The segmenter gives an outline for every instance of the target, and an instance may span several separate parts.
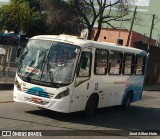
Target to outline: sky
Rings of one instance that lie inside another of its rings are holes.
[[[140,6],[148,6],[150,1],[151,0],[133,0],[135,1],[135,5]],[[0,2],[9,2],[9,0],[0,0]],[[107,0],[109,1],[113,1],[114,2],[118,0]]]
[[[0,2],[9,2],[9,0],[0,0]]]
[[[149,4],[150,0],[132,0],[134,1],[134,5],[139,6],[149,6]],[[116,0],[107,0],[113,2],[118,1]],[[124,1],[125,1],[126,0],[124,0]]]
[[[136,0],[135,5],[140,6],[149,6],[149,4],[150,0]]]

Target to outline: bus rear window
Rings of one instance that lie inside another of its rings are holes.
[[[135,70],[135,74],[138,75],[143,75],[144,74],[145,62],[145,57],[138,55],[137,54],[136,59]]]
[[[123,74],[126,75],[132,75],[134,70],[134,67],[135,55],[131,54],[125,54],[124,57],[123,70]]]

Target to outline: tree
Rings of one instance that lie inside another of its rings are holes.
[[[47,15],[47,21],[50,32],[50,33],[55,34],[59,34],[63,33],[75,35],[79,35],[82,29],[83,24],[82,23],[82,18],[78,15],[77,11],[73,8],[71,6],[67,1],[61,0],[44,0],[43,5],[44,11]]]
[[[92,34],[93,28],[96,22],[98,22],[98,30],[95,35],[94,40],[98,40],[101,31],[102,25],[103,23],[107,24],[112,27],[113,27],[110,23],[110,21],[120,21],[122,17],[122,16],[126,16],[128,14],[128,10],[129,6],[128,5],[130,4],[130,0],[125,0],[125,7],[123,1],[123,0],[119,0],[112,2],[112,3],[107,0],[74,0],[70,0],[72,4],[76,9],[80,15],[83,19],[88,29],[88,38],[86,39],[92,39]],[[125,8],[125,13],[121,14],[111,14],[113,10],[111,8],[115,6],[117,6],[117,9],[120,9]],[[106,9],[109,8],[108,13],[106,13]],[[122,19],[125,20],[131,20],[129,19]]]
[[[1,26],[5,29],[9,30],[10,31],[14,31],[15,33],[19,33],[20,30],[26,30],[27,26],[31,20],[32,13],[31,12],[30,7],[29,9],[29,4],[25,2],[21,3],[17,2],[13,0],[11,0],[10,4],[8,5],[3,5],[0,9],[0,18]]]
[[[42,9],[42,4],[43,0],[15,0],[21,2],[21,3],[25,2],[29,3],[29,6],[32,10],[37,11],[41,11]]]
[[[40,0],[34,0],[35,3],[37,1],[36,7],[34,7],[33,0],[31,4],[29,1],[30,0],[10,0],[10,3],[7,5],[3,5],[0,9],[0,27],[9,31],[15,31],[13,32],[18,33],[21,31],[31,36],[44,33],[45,27],[45,15],[41,12],[40,7]],[[39,6],[38,4],[39,2]],[[37,10],[38,9],[40,10]]]

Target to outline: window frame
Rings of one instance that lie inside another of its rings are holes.
[[[125,52],[123,58],[123,64],[122,68],[123,66],[122,73],[124,75],[133,75],[134,74],[134,70],[135,66],[136,57],[134,53],[130,53],[126,52],[128,53]],[[125,61],[126,63],[126,56],[132,56],[131,70],[131,73],[129,74],[125,74],[125,69],[126,65]]]
[[[146,62],[146,56],[138,54],[137,53],[135,60],[134,73],[136,76],[141,76],[145,74],[145,70],[146,64],[145,66]],[[137,64],[139,56],[140,57],[144,58],[143,59],[142,70],[142,74],[137,74],[136,72],[137,68]]]
[[[111,75],[115,76],[123,74],[122,73],[122,68],[123,62],[124,52],[122,51],[111,50],[109,51],[108,64],[109,68],[108,69],[108,74]],[[120,54],[121,54],[120,57],[121,59],[119,71],[119,74],[114,74],[110,73],[111,68],[111,64],[109,63],[110,59],[110,52],[116,52]]]
[[[100,49],[102,48],[96,48],[95,53],[94,66],[94,75],[107,75],[108,71],[108,65],[109,51],[106,49],[102,49],[104,48]],[[105,63],[107,67],[106,66],[105,73],[103,74],[96,73],[97,63],[98,63],[97,60],[97,52],[96,54],[97,50],[103,50],[107,52],[106,61],[106,63],[104,62],[101,63]]]
[[[93,55],[92,52],[86,51],[82,51],[81,54],[79,63],[77,73],[77,77],[91,77],[92,63],[92,61],[93,57],[92,59]],[[90,53],[91,55],[90,60],[90,64],[89,75],[87,76],[80,76],[80,74],[79,76],[82,62],[82,55],[85,53]]]

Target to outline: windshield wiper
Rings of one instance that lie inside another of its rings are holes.
[[[31,76],[37,71],[35,70],[39,68],[41,64],[47,64],[47,68],[47,72],[49,76],[50,80],[52,84],[54,83],[54,79],[53,75],[51,71],[48,71],[51,69],[49,68],[48,67],[50,67],[50,65],[48,61],[49,60],[45,61],[46,55],[46,51],[48,51],[48,49],[47,49],[42,53],[45,53],[44,58],[38,62],[37,66],[35,66],[31,72],[27,75],[26,79],[30,81],[31,79],[30,75]],[[42,73],[43,75],[43,70]]]
[[[37,70],[40,66],[42,62],[42,64],[45,63],[46,53],[49,49],[47,49],[40,54],[43,54],[44,52],[44,58],[38,62],[38,63],[33,69],[27,76],[26,79],[28,80],[29,78],[29,81],[31,77],[29,76],[33,75],[34,72],[35,74],[36,68]]]
[[[18,60],[17,63],[19,63],[18,67],[19,69],[19,67],[27,54],[29,52],[28,47],[24,48],[26,49],[24,53],[23,51],[23,53]]]
[[[27,80],[30,80],[31,79],[30,75],[31,77],[35,72],[38,67],[39,69],[41,62],[43,65],[44,61],[45,60],[42,60],[38,62],[37,66],[35,66],[32,70],[26,77]]]
[[[51,70],[51,66],[49,62],[48,63],[48,58],[47,60],[47,64],[46,62],[47,66],[47,75],[48,73],[52,86],[54,83],[54,78],[53,74]]]
[[[54,82],[54,77],[51,71],[48,72],[47,70],[49,76],[50,78],[51,84],[55,83]]]

